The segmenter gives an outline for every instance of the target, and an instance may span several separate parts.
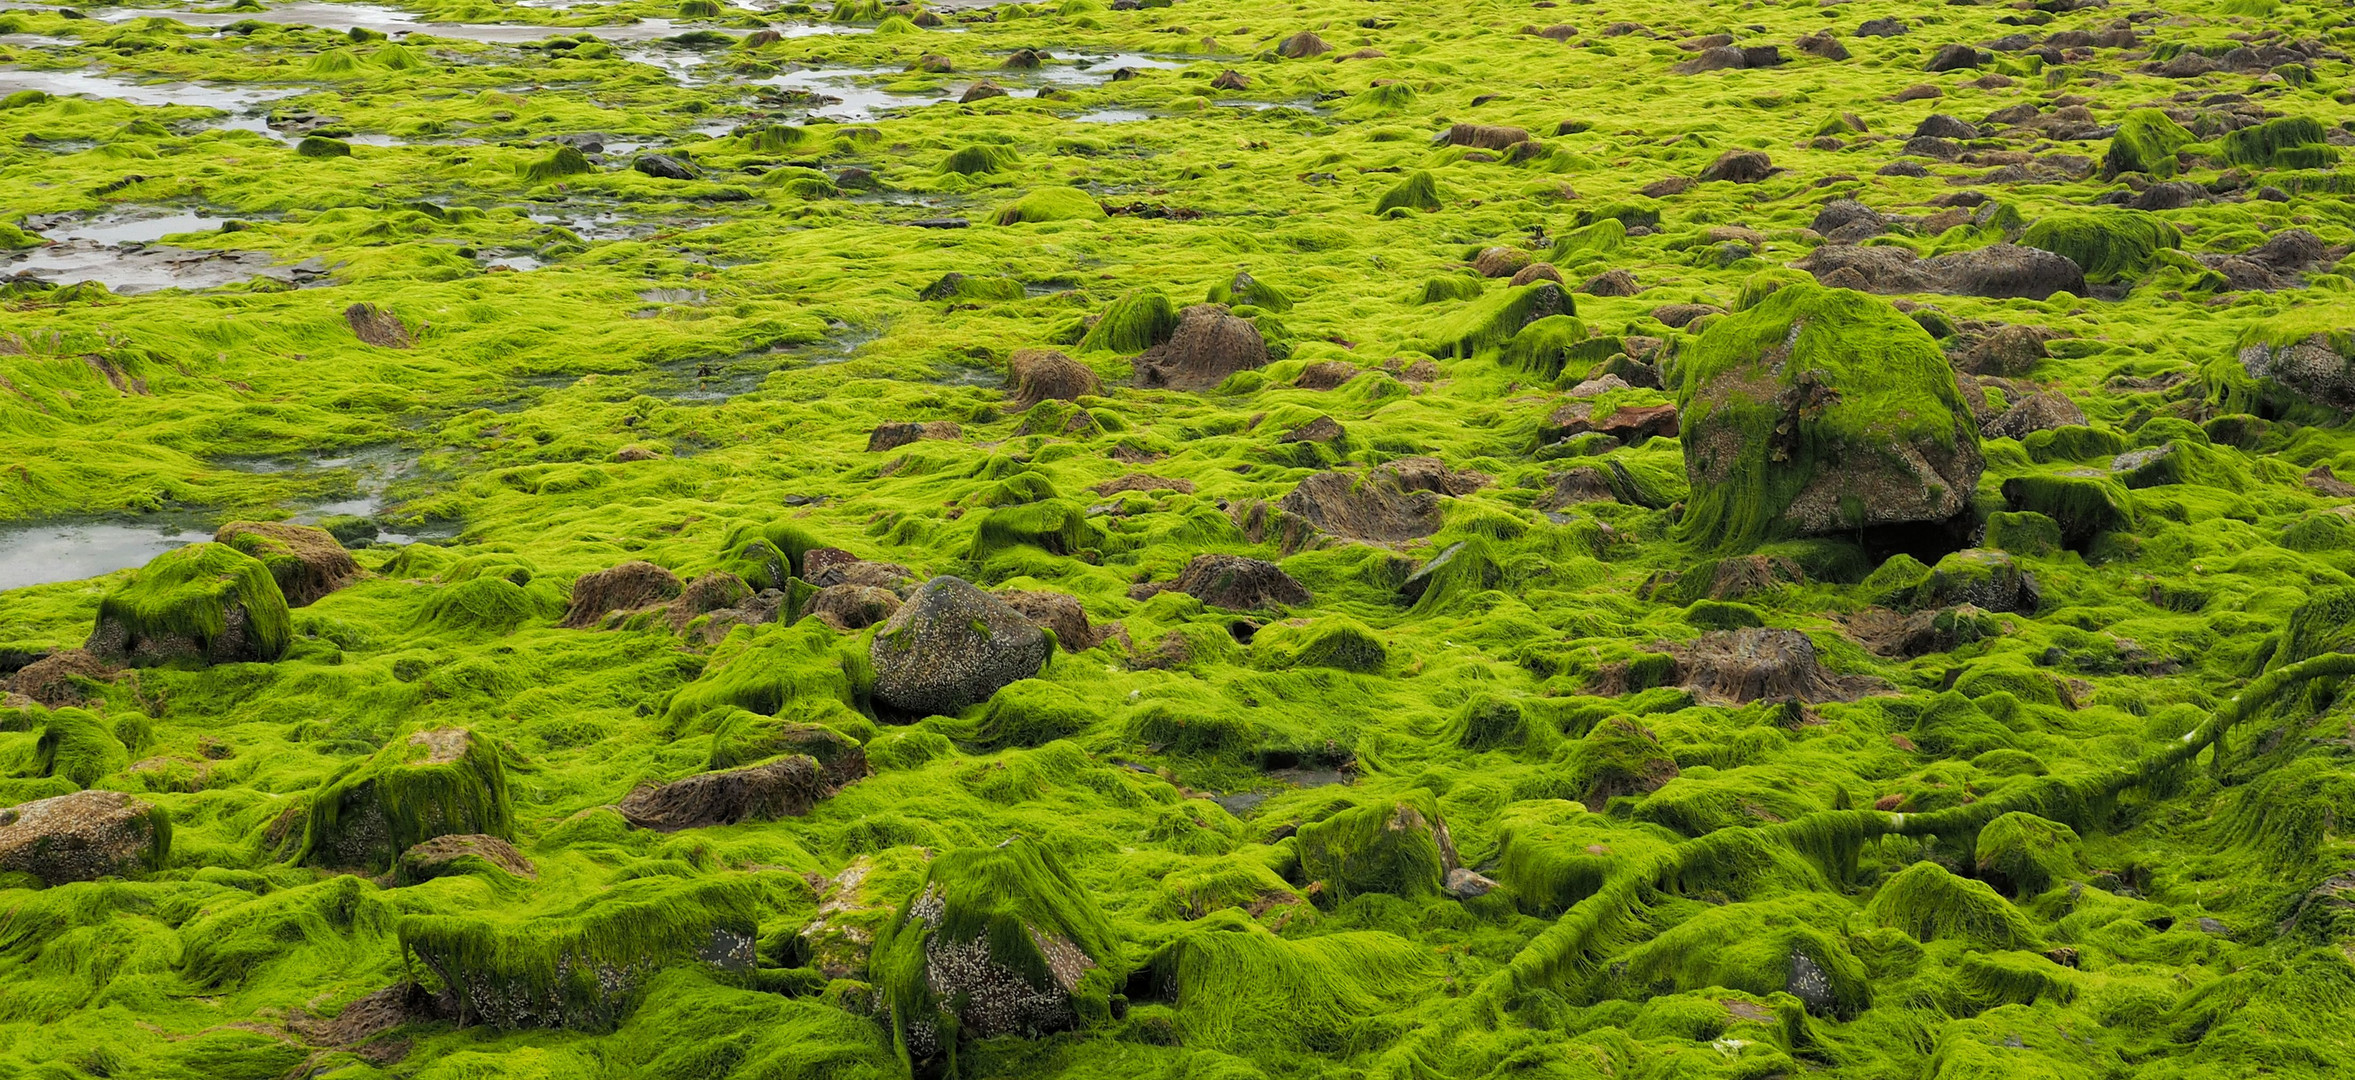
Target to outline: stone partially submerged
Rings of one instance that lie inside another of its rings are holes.
[[[1705,543],[1745,545],[1767,538],[1838,534],[1891,526],[1940,527],[1966,511],[1983,469],[1977,428],[1935,339],[1887,303],[1858,293],[1799,284],[1783,287],[1757,306],[1714,323],[1684,363],[1684,384],[1679,395],[1684,456],[1693,490],[1682,525],[1687,536]]]

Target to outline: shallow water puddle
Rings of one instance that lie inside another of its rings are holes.
[[[901,93],[865,84],[873,80],[905,77],[905,71],[889,68],[838,68],[822,67],[801,69],[749,82],[751,86],[767,86],[812,95],[810,115],[841,121],[870,121],[888,111],[932,105],[955,100],[964,88]]]
[[[62,71],[19,69],[0,69],[0,96],[28,89],[44,91],[54,96],[87,96],[105,99],[117,99],[141,106],[187,106],[219,109],[232,113],[244,113],[266,102],[313,92],[313,88],[232,86],[178,82],[142,83],[120,76],[88,71]]]
[[[196,250],[135,244],[118,246],[84,240],[73,240],[30,249],[0,262],[0,276],[24,276],[62,286],[93,281],[118,294],[133,294],[168,289],[206,289],[266,276],[298,286],[313,283],[328,273],[324,261],[313,259],[291,265],[278,265],[275,257],[267,252],[244,250]]]
[[[52,241],[83,241],[100,244],[145,244],[157,242],[166,236],[189,233],[218,232],[225,219],[203,211],[172,211],[162,208],[127,208],[94,215],[66,214],[30,215],[23,220],[23,227]]]
[[[109,520],[86,520],[0,526],[0,590],[90,578],[145,564],[164,551],[211,539],[211,531],[191,522],[140,522]]]
[[[99,12],[96,17],[112,22],[152,17],[171,19],[195,27],[226,27],[246,20],[346,32],[357,27],[398,38],[404,35],[430,36],[495,44],[520,44],[560,36],[587,34],[612,43],[637,43],[653,41],[693,30],[704,30],[741,37],[746,31],[724,27],[691,25],[661,18],[594,26],[554,26],[511,23],[461,23],[428,21],[415,13],[379,5],[299,0],[295,3],[276,5],[261,11],[186,11],[162,9],[130,9]]]
[[[135,518],[84,518],[0,525],[0,590],[91,578],[143,565],[165,551],[211,539],[214,530],[195,514],[179,512]],[[350,497],[288,502],[297,523],[312,524],[331,516],[375,517],[389,504],[388,491],[394,483],[415,474],[420,456],[415,450],[389,445],[335,453],[215,459],[212,466],[223,470],[265,475],[347,471],[353,480]],[[375,537],[379,543],[409,543],[424,536],[380,530]]]

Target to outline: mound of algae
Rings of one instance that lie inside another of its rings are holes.
[[[2355,15],[2326,0],[1839,4],[1160,0],[742,5],[649,0],[567,7],[394,0],[392,6],[163,5],[0,11],[0,583],[0,1077],[1030,1078],[2333,1077],[2355,1074],[2355,765],[2346,679],[2355,672],[2355,184],[2347,173]],[[1242,567],[1273,601],[1231,605],[1198,566]],[[1955,587],[1955,567],[2000,568],[2002,589]],[[908,697],[909,669],[955,691]]]

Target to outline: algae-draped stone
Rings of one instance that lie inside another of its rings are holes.
[[[96,626],[84,648],[100,661],[147,666],[189,659],[209,664],[277,660],[291,644],[291,623],[287,602],[268,565],[223,543],[198,543],[161,554],[100,600]]]
[[[1297,844],[1303,874],[1322,883],[1339,899],[1372,891],[1413,898],[1440,891],[1450,870],[1457,866],[1444,824],[1425,798],[1411,798],[1394,802],[1378,802],[1354,807],[1299,828]]]
[[[27,874],[48,886],[125,875],[159,867],[169,852],[171,837],[170,815],[155,807],[117,791],[84,791],[20,804],[0,810],[0,872]]]
[[[436,728],[398,737],[377,753],[340,771],[311,797],[298,862],[318,867],[379,873],[388,868],[400,853],[437,836],[479,834],[513,840],[513,816],[504,774],[503,757],[496,744],[462,728]]]
[[[874,696],[883,703],[902,712],[951,714],[987,698],[1004,685],[1036,675],[1049,659],[1050,645],[1046,633],[1019,612],[960,578],[943,575],[926,582],[877,632],[868,653],[875,673]]]
[[[695,880],[662,876],[626,881],[596,893],[569,910],[521,918],[500,914],[408,915],[394,925],[404,953],[417,961],[456,1005],[460,1021],[510,1029],[556,1027],[593,1031],[609,1030],[630,1014],[652,974],[671,966],[701,964],[737,978],[751,970],[764,889],[743,874]]]
[[[2336,305],[2315,305],[2291,311],[2258,324],[2244,335],[2236,355],[2212,361],[2202,369],[2210,399],[2222,409],[2310,422],[2331,422],[2355,412],[2355,310]]]
[[[948,851],[934,860],[917,895],[876,943],[871,962],[873,976],[908,1055],[921,1067],[953,1054],[956,1041],[1013,1035],[1038,1036],[1108,1019],[1114,974],[1123,961],[1120,938],[1086,889],[1039,843],[1018,835],[994,847]]]
[[[1771,538],[1850,533],[1875,526],[1942,524],[1965,512],[1983,469],[1978,431],[1936,340],[1891,305],[1860,293],[1796,283],[1782,288],[1752,309],[1725,317],[1708,330],[1685,363],[1679,402],[1686,467],[1693,489],[1682,526],[1687,536],[1707,544],[1744,545]]]

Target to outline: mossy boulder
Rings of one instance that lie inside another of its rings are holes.
[[[858,857],[818,887],[818,907],[815,917],[795,933],[813,968],[830,979],[867,979],[870,953],[876,939],[893,923],[904,904],[922,885],[932,853],[912,847],[897,847]]]
[[[171,818],[164,810],[116,791],[85,791],[22,803],[0,810],[0,873],[28,875],[47,886],[129,875],[162,867],[171,847]]]
[[[269,569],[289,607],[304,607],[344,586],[361,574],[353,558],[332,535],[320,528],[281,522],[234,522],[220,527],[214,542],[234,548],[261,561]]]
[[[837,788],[869,774],[861,739],[844,728],[859,730],[871,735],[875,725],[831,698],[796,704],[808,707],[802,718],[764,715],[739,708],[717,709],[709,725],[712,731],[709,767],[714,770],[734,769],[784,755],[806,756],[818,764],[828,785]]]
[[[1411,898],[1437,894],[1455,863],[1445,827],[1427,797],[1362,804],[1300,827],[1297,841],[1302,875],[1322,883],[1337,900],[1364,893],[1382,893]]]
[[[1082,220],[1104,220],[1107,215],[1101,204],[1086,192],[1067,186],[1050,186],[1034,190],[999,209],[994,219],[1001,226],[1022,224]]]
[[[1680,771],[1676,762],[1653,733],[1632,717],[1614,716],[1598,721],[1579,741],[1569,754],[1569,786],[1586,806],[1599,809],[1616,797],[1627,795],[1645,796],[1677,778]]]
[[[2175,122],[2158,108],[2130,110],[2120,121],[2102,162],[2101,174],[2104,179],[2113,179],[2122,174],[2140,173],[2156,179],[2164,179],[2175,175],[2178,166],[2177,152],[2196,141],[2194,134]]]
[[[2135,517],[2130,494],[2123,484],[2107,477],[2041,474],[2015,477],[2005,480],[2000,490],[2007,506],[2011,511],[2039,513],[2057,524],[2064,542],[2072,548],[2081,548],[2101,533],[2131,527]]]
[[[101,599],[95,628],[84,648],[103,662],[148,666],[191,660],[206,664],[276,660],[285,654],[292,637],[288,604],[269,566],[233,547],[219,543],[200,543],[162,553]]]
[[[1970,549],[1947,555],[1935,566],[1917,594],[1915,603],[1924,607],[1948,607],[1964,603],[1989,611],[2034,614],[2041,603],[2041,592],[2033,574],[2020,566],[2007,552],[1989,549]],[[2058,526],[2051,526],[2052,539],[2058,541]]]
[[[1255,323],[1215,304],[1196,304],[1177,314],[1175,324],[1163,340],[1146,350],[1136,361],[1136,384],[1141,387],[1199,391],[1213,389],[1237,373],[1263,368],[1271,359],[1265,340]]]
[[[1051,647],[1045,632],[1010,606],[957,577],[943,575],[926,582],[876,633],[868,653],[875,675],[874,696],[887,707],[911,714],[953,714],[992,695],[1003,686],[1036,675],[1048,661]]]
[[[513,816],[501,753],[496,744],[462,728],[434,728],[396,738],[377,753],[338,772],[310,798],[297,862],[322,868],[381,873],[403,852],[437,836],[478,834],[513,840]]]
[[[2172,225],[2154,215],[2135,210],[2107,209],[2054,215],[2039,219],[2020,236],[2018,243],[2064,256],[2081,268],[2088,283],[2098,285],[2137,281],[2148,273],[2158,252],[2182,247],[2182,234]]]
[[[1296,621],[1265,628],[1254,637],[1252,650],[1255,664],[1277,671],[1301,667],[1326,668],[1359,673],[1379,673],[1389,661],[1388,652],[1380,638],[1362,624],[1345,617],[1336,616],[1314,622]]]
[[[1975,860],[1978,876],[2021,900],[2036,896],[2081,874],[2078,834],[2066,825],[2018,811],[2003,814],[1981,828],[1975,846]]]
[[[1958,877],[1935,863],[1919,862],[1888,878],[1878,889],[1867,908],[1870,915],[1882,925],[1894,927],[1925,943],[1951,938],[1990,948],[2007,949],[2031,947],[2039,940],[2028,919],[1986,883]]]
[[[691,880],[666,875],[626,881],[602,890],[568,909],[521,917],[498,910],[460,915],[424,914],[401,917],[394,927],[405,956],[415,960],[456,1008],[459,1023],[478,1023],[506,1029],[553,1028],[606,1032],[626,1018],[641,998],[648,978],[673,966],[703,965],[722,975],[747,976],[752,968],[763,889],[743,874]]]
[[[1944,524],[1966,511],[1983,467],[1977,428],[1936,340],[1886,302],[1853,291],[1797,284],[1780,289],[1756,307],[1721,319],[1707,330],[1683,367],[1681,436],[1692,493],[1681,529],[1703,544],[1744,545],[1772,538],[1849,533],[1880,526]]]
[[[869,966],[905,1055],[922,1070],[953,1056],[960,1040],[1050,1034],[1109,1019],[1114,974],[1123,965],[1122,942],[1092,896],[1042,844],[1019,835],[995,846],[945,852],[930,864],[921,889],[876,943]]]

